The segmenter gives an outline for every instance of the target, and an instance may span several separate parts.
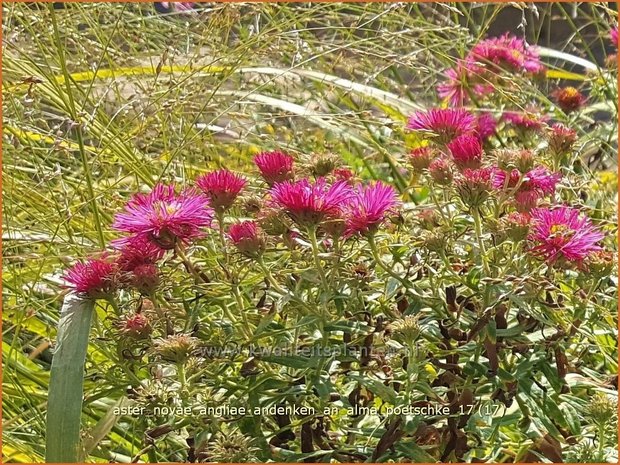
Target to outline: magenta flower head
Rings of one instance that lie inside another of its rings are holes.
[[[111,294],[118,288],[119,282],[119,271],[117,265],[106,257],[98,259],[93,258],[83,262],[78,262],[65,273],[64,278],[68,283],[67,287],[77,293],[93,299],[99,298],[103,298]]]
[[[351,198],[353,191],[346,181],[338,181],[331,185],[326,183],[324,178],[320,178],[313,184],[306,179],[295,182],[288,181],[275,184],[270,191],[273,203],[284,210],[298,225],[311,228],[316,227],[328,217],[338,216],[343,205]]]
[[[478,136],[482,141],[486,140],[494,134],[497,125],[497,121],[491,113],[485,112],[477,116],[476,123],[476,132]]]
[[[468,57],[470,61],[480,62],[484,64],[492,64],[511,71],[524,72],[535,74],[539,74],[545,69],[540,60],[538,52],[536,48],[527,45],[523,39],[507,34],[498,37],[490,38],[481,41],[472,48]]]
[[[616,26],[610,30],[610,38],[613,44],[617,49],[618,47],[618,27]]]
[[[461,170],[469,168],[470,169],[475,169],[481,167],[483,151],[481,143],[478,137],[470,135],[463,135],[456,138],[446,145],[447,146],[452,156],[455,165]]]
[[[552,264],[559,260],[570,262],[580,262],[590,254],[602,249],[596,244],[605,237],[591,222],[587,217],[580,215],[579,210],[565,206],[562,206],[550,209],[534,209],[531,214],[532,220],[531,232],[528,238],[532,245],[531,252],[536,256]]]
[[[366,236],[374,234],[385,219],[387,214],[392,211],[399,203],[397,194],[393,187],[378,181],[375,183],[364,187],[359,184],[353,196],[346,208],[346,228],[345,235],[348,236],[358,234]]]
[[[264,252],[266,245],[265,237],[257,223],[253,221],[245,221],[240,223],[234,224],[229,227],[228,235],[231,241],[238,250],[243,254],[249,257],[255,257],[262,254]]]
[[[112,246],[118,249],[120,254],[116,260],[117,265],[121,271],[128,272],[132,271],[138,266],[157,263],[165,254],[165,250],[160,247],[155,243],[144,236],[133,236],[133,237],[112,241]]]
[[[254,162],[258,168],[262,176],[269,185],[293,179],[294,175],[293,169],[294,161],[293,157],[281,152],[276,151],[272,152],[265,152],[261,153],[254,158]]]
[[[240,176],[235,174],[230,171],[225,169],[214,171],[199,177],[196,181],[197,186],[201,189],[210,200],[210,204],[216,211],[221,213],[231,207],[241,191],[246,186],[247,181]]]
[[[503,120],[513,125],[522,129],[535,131],[540,130],[549,119],[548,115],[538,115],[534,112],[529,110],[524,112],[509,111],[504,113],[502,116]]]
[[[442,100],[446,100],[452,107],[461,107],[466,104],[469,100],[468,90],[470,78],[470,71],[465,61],[459,60],[455,68],[449,69],[444,72],[445,80],[437,86],[437,91],[438,95]]]
[[[537,189],[546,195],[550,195],[554,193],[558,182],[560,181],[562,177],[561,173],[553,173],[543,166],[538,166],[525,174],[524,179],[524,188]]]
[[[136,194],[126,205],[125,211],[116,215],[112,228],[152,241],[163,249],[173,249],[177,242],[185,243],[204,235],[202,228],[210,226],[213,218],[213,211],[209,206],[209,199],[203,194],[193,189],[186,189],[179,194],[175,193],[174,186],[158,184],[149,194]]]
[[[416,131],[429,131],[437,134],[440,143],[446,144],[459,135],[468,134],[472,134],[476,128],[476,119],[472,114],[463,109],[433,109],[426,111],[419,111],[414,113],[409,119],[407,126],[408,129]]]

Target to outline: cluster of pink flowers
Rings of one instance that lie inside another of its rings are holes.
[[[296,182],[285,182],[274,185],[270,192],[274,205],[282,209],[299,226],[303,228],[315,228],[321,226],[329,233],[347,238],[357,234],[364,235],[374,232],[398,203],[396,192],[393,187],[379,182],[366,186],[359,184],[352,186],[346,181],[339,180],[329,185],[324,178],[319,178],[314,184],[306,178]]]
[[[476,44],[465,58],[457,61],[456,67],[445,72],[446,80],[437,87],[440,98],[447,100],[452,106],[462,106],[471,100],[471,96],[482,97],[493,93],[498,79],[503,72],[522,73],[533,75],[539,74],[545,71],[545,67],[541,62],[536,47],[530,46],[521,38],[506,34],[499,37],[485,39]]]
[[[196,188],[185,188],[178,192],[174,185],[156,185],[149,194],[135,194],[126,205],[124,211],[116,215],[113,224],[114,229],[127,235],[112,242],[115,253],[77,264],[67,272],[65,277],[72,290],[95,298],[106,295],[120,287],[130,285],[146,295],[154,291],[160,283],[158,263],[171,250],[176,252],[206,235],[216,215],[222,229],[224,215],[230,210],[248,184],[245,178],[226,169],[221,169],[199,176],[195,182]],[[398,204],[396,191],[390,186],[379,182],[368,185],[353,183],[354,173],[345,167],[334,168],[329,182],[326,177],[319,177],[313,181],[305,177],[295,181],[294,158],[282,152],[264,152],[255,157],[254,162],[260,174],[268,186],[255,220],[236,222],[229,227],[226,234],[228,240],[242,255],[255,258],[266,251],[268,232],[285,235],[288,239],[303,232],[316,231],[345,239],[373,234]],[[275,227],[270,231],[263,230],[261,223],[277,222],[280,214],[291,219],[300,231]]]
[[[510,228],[520,230],[531,227],[533,232],[528,236],[533,254],[555,264],[560,257],[569,262],[582,262],[587,255],[600,249],[596,244],[603,236],[589,221],[581,217],[568,207],[544,207],[541,203],[546,197],[553,204],[556,189],[562,178],[561,173],[553,171],[541,164],[535,166],[535,159],[532,152],[527,150],[509,150],[510,162],[503,161],[504,166],[499,165],[499,155],[493,157],[485,154],[485,144],[475,123],[475,116],[463,108],[451,109],[433,109],[426,112],[417,112],[411,116],[407,128],[416,131],[428,131],[438,135],[427,146],[416,148],[409,155],[409,163],[416,174],[427,173],[434,183],[443,186],[453,185],[464,205],[470,208],[480,208],[492,195],[516,209],[506,217],[512,221]],[[556,123],[549,130],[548,139],[550,152],[554,154],[568,151],[576,139],[576,132]],[[575,233],[577,225],[581,229],[579,234]],[[527,234],[519,233],[520,237],[525,238]]]

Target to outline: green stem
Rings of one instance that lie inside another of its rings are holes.
[[[218,227],[219,235],[220,240],[225,264],[229,264],[229,257],[227,249],[227,243],[225,235],[224,222],[224,212],[217,212],[216,215],[218,223]]]
[[[186,375],[185,370],[184,363],[178,363],[177,366],[177,370],[179,381],[181,385],[181,390],[182,392],[185,388],[187,382],[186,379]]]
[[[322,286],[324,291],[328,291],[329,285],[325,274],[320,261],[319,255],[319,251],[316,233],[316,227],[308,227],[308,235],[311,243],[312,249],[312,253],[315,267],[320,277]]]
[[[196,283],[202,282],[206,282],[205,280],[198,271],[192,262],[190,261],[181,245],[177,243],[175,246],[175,251],[182,261],[188,271],[194,276]]]
[[[269,269],[265,264],[262,256],[257,258],[257,262],[267,280],[270,284],[276,291],[282,295],[286,295],[290,297],[295,302],[306,308],[312,310],[313,308],[294,294],[283,288],[280,285],[275,279]]]
[[[246,315],[244,307],[243,299],[241,293],[239,292],[239,288],[237,284],[232,284],[233,295],[234,295],[238,308],[242,318],[243,326],[243,330],[247,339],[250,340],[252,337],[252,333],[249,322]]]
[[[598,426],[599,431],[598,432],[599,437],[598,444],[598,450],[597,457],[598,455],[598,460],[602,462],[605,460],[604,453],[604,449],[606,444],[605,435],[605,423],[600,423]]]
[[[379,266],[392,277],[399,281],[405,288],[411,288],[411,283],[393,271],[381,258],[378,252],[374,236],[367,236],[368,243],[372,254],[374,259]]]
[[[488,277],[490,277],[490,268],[488,264],[487,259],[488,259],[486,249],[483,240],[482,235],[482,231],[480,213],[478,208],[474,208],[472,211],[472,215],[474,220],[475,232],[477,239],[483,267]]]

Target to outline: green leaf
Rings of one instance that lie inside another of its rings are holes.
[[[46,462],[50,463],[76,463],[80,461],[80,419],[82,407],[84,367],[90,327],[94,308],[94,301],[83,299],[71,293],[64,298],[58,329],[57,344],[52,362],[49,389],[47,419]]]

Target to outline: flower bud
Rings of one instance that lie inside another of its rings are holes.
[[[338,157],[333,154],[320,154],[315,157],[312,162],[310,166],[310,170],[313,175],[317,177],[322,177],[326,176],[332,172],[337,166],[338,161]]]
[[[230,226],[228,233],[231,241],[242,254],[249,257],[256,257],[262,254],[266,247],[266,241],[264,236],[257,223],[253,221],[244,221]]]
[[[161,281],[160,279],[159,270],[157,266],[153,264],[143,264],[135,267],[131,274],[131,283],[142,295],[150,295],[154,293],[159,286]]]
[[[416,219],[419,225],[424,229],[428,230],[432,230],[439,226],[440,222],[440,217],[436,210],[431,208],[426,208],[418,212]]]
[[[394,339],[407,345],[413,344],[420,334],[419,316],[408,315],[391,323],[390,327],[394,335]]]
[[[430,175],[434,182],[440,185],[448,185],[452,183],[453,177],[452,169],[448,161],[444,158],[438,158],[433,160],[429,166],[429,171]]]
[[[435,153],[429,146],[417,148],[411,151],[409,155],[409,162],[415,174],[420,174],[424,170],[429,168],[429,166],[435,157]]]
[[[615,265],[615,257],[612,252],[604,250],[599,250],[589,254],[584,260],[583,267],[589,273],[597,277],[609,276]]]
[[[456,181],[456,188],[459,195],[464,204],[469,207],[478,207],[486,201],[492,189],[492,170],[488,168],[481,168],[475,170],[465,169],[460,177]]]
[[[617,401],[604,393],[598,392],[590,399],[590,401],[586,407],[586,414],[598,425],[608,424],[612,418],[617,415]]]
[[[152,330],[149,319],[142,313],[137,313],[128,315],[121,319],[118,325],[121,335],[135,339],[142,339],[146,338],[151,334]]]
[[[549,151],[554,157],[558,158],[568,153],[572,150],[573,146],[577,139],[577,135],[576,131],[561,124],[558,123],[551,126],[546,132]]]
[[[260,212],[257,216],[257,221],[261,228],[266,234],[274,236],[283,234],[288,231],[290,224],[290,220],[279,210],[271,207],[267,207]]]
[[[154,344],[153,351],[157,354],[164,360],[177,363],[185,363],[192,353],[198,346],[198,339],[185,334],[176,334],[163,338],[157,339]]]
[[[513,212],[503,217],[500,221],[501,228],[505,235],[515,242],[523,241],[526,238],[529,231],[530,221],[529,215],[523,213]]]

